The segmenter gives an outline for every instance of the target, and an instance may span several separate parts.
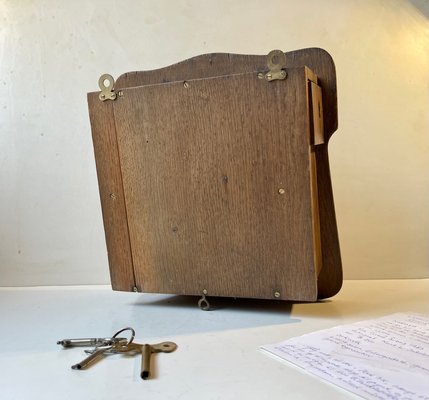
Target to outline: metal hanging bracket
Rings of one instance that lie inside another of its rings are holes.
[[[267,56],[267,64],[269,71],[265,74],[259,72],[258,77],[261,79],[265,78],[267,81],[280,80],[284,80],[287,76],[287,72],[282,69],[286,67],[286,57],[283,51],[279,50],[272,50]]]
[[[200,300],[198,301],[198,305],[201,310],[205,311],[209,311],[210,309],[210,304],[206,298],[207,293],[208,293],[206,289],[205,288],[202,292],[202,296]]]
[[[115,82],[113,77],[111,75],[107,74],[103,74],[99,79],[98,83],[101,90],[101,92],[99,95],[99,99],[102,101],[111,100],[115,100],[117,96],[116,92],[114,90],[114,86]]]

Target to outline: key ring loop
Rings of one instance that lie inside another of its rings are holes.
[[[119,334],[126,331],[130,331],[131,333],[130,340],[129,338],[128,342],[124,345],[127,346],[132,343],[135,337],[135,331],[134,329],[130,327],[126,327],[116,332],[112,337],[112,339],[116,338]]]

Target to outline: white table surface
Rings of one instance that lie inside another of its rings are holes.
[[[345,281],[341,292],[331,299],[317,303],[292,304],[287,302],[234,299],[209,299],[216,310],[207,312],[201,311],[197,306],[198,298],[192,297],[115,292],[107,286],[0,288],[0,396],[1,400],[22,399],[231,399],[358,399],[358,397],[319,379],[290,364],[279,362],[259,350],[261,345],[280,341],[317,330],[403,311],[409,311],[429,314],[429,279],[416,280]],[[115,330],[131,325],[136,331],[136,342],[155,343],[167,340],[175,341],[179,347],[175,353],[155,355],[152,359],[154,378],[146,381],[139,379],[140,359],[117,355],[110,355],[86,370],[73,370],[69,367],[84,357],[83,349],[79,348],[65,350],[56,344],[57,340],[65,338],[110,336]]]

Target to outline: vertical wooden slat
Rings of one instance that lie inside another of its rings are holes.
[[[129,236],[127,215],[123,192],[122,178],[118,150],[113,105],[112,101],[101,102],[98,97],[98,93],[89,93],[88,102],[94,149],[102,209],[112,288],[116,290],[131,291],[135,285],[135,281]]]
[[[331,181],[329,166],[328,149],[327,142],[315,147],[317,170],[319,209],[323,267],[318,277],[318,298],[321,299],[330,297],[336,294],[341,288],[343,280],[342,265],[339,242],[333,195]]]

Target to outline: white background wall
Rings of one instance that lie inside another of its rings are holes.
[[[331,166],[345,278],[410,278],[429,277],[429,21],[429,1],[383,0],[243,0],[239,1],[185,0],[108,1],[0,0],[0,285],[38,285],[108,283],[108,267],[85,92],[98,90],[98,76],[107,71],[117,78],[122,72],[159,68],[202,53],[221,52],[264,54],[277,47],[286,51],[308,47],[321,47],[330,52],[336,62],[339,100],[339,131],[330,139]]]

